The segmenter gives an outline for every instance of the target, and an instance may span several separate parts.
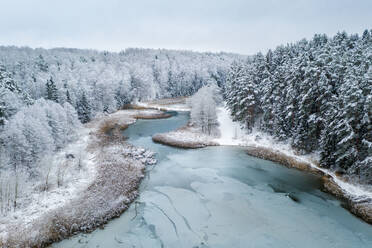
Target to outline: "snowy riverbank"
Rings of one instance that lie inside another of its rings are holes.
[[[200,148],[208,146],[214,146],[219,144],[217,142],[213,141],[214,137],[202,133],[200,129],[192,125],[189,124],[176,130],[165,133],[156,134],[152,137],[153,141],[167,145],[183,148]],[[187,105],[187,99],[189,98],[183,97],[178,98],[162,99],[148,102],[138,102],[134,105],[143,108],[156,109],[166,111],[189,112],[191,107]]]
[[[100,117],[87,124],[81,131],[78,141],[70,145],[48,160],[60,164],[69,161],[72,170],[65,174],[63,187],[51,184],[47,190],[35,192],[27,197],[27,205],[8,215],[1,217],[0,234],[0,247],[42,247],[65,238],[78,232],[85,232],[90,231],[102,225],[112,218],[120,215],[138,195],[137,190],[140,182],[144,175],[146,165],[155,163],[154,154],[141,148],[134,147],[124,141],[121,131],[141,117],[152,118],[162,116],[163,112],[156,110],[122,110],[107,116]]]
[[[232,121],[229,111],[224,107],[217,108],[217,118],[219,125],[219,130],[220,136],[216,138],[203,134],[198,128],[190,126],[186,126],[177,130],[166,133],[153,135],[153,140],[160,143],[173,146],[185,148],[201,148],[207,146],[224,145],[245,147],[249,155],[276,162],[286,166],[322,176],[323,185],[323,189],[332,194],[345,200],[347,207],[351,212],[365,220],[367,222],[372,223],[372,188],[365,185],[361,185],[353,183],[331,171],[318,166],[319,159],[317,154],[298,155],[294,149],[288,143],[279,142],[272,137],[255,129],[252,133],[248,134],[242,129],[238,123]],[[143,106],[153,106],[150,104],[143,104]]]
[[[221,136],[213,141],[221,145],[235,145],[247,147],[247,152],[251,155],[281,163],[287,166],[314,173],[324,175],[323,179],[325,190],[341,198],[345,199],[351,212],[372,224],[372,188],[365,185],[360,185],[349,182],[345,179],[338,176],[333,172],[327,169],[321,168],[317,165],[318,158],[317,154],[303,155],[305,156],[298,155],[289,144],[278,142],[271,137],[261,132],[255,131],[249,134],[245,134],[238,124],[232,121],[228,110],[224,107],[220,107],[217,114]]]

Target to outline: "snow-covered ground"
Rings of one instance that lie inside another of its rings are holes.
[[[28,187],[30,191],[18,198],[16,210],[0,217],[0,246],[12,247],[16,244],[20,247],[38,247],[49,240],[67,236],[65,231],[61,230],[62,234],[49,230],[56,227],[54,222],[62,222],[65,227],[72,227],[66,232],[71,234],[79,231],[90,230],[104,223],[109,219],[116,216],[127,208],[129,203],[137,196],[137,188],[141,179],[144,175],[145,166],[156,163],[154,154],[142,148],[134,147],[123,141],[123,137],[120,132],[124,128],[135,122],[138,116],[158,116],[162,111],[153,110],[122,110],[109,115],[98,117],[80,129],[76,142],[72,143],[57,153],[45,158],[43,170],[48,172],[48,185],[46,190],[45,181],[41,180]],[[107,135],[101,131],[108,125],[119,130],[118,135]],[[62,164],[64,169],[60,170]]]
[[[96,166],[94,162],[94,154],[86,150],[89,143],[89,133],[91,130],[87,128],[81,128],[77,141],[71,144],[53,156],[47,158],[48,170],[50,167],[48,190],[41,190],[39,186],[43,186],[44,182],[38,182],[31,186],[36,190],[31,190],[24,194],[18,199],[18,204],[22,206],[13,211],[0,216],[0,240],[7,235],[8,224],[20,223],[26,228],[34,220],[40,217],[47,212],[55,209],[65,204],[72,199],[76,198],[80,193],[86,189],[95,178],[96,174]],[[59,187],[57,184],[57,168],[61,165],[66,165],[64,172],[63,181]]]
[[[244,131],[243,130],[238,123],[234,122],[231,117],[229,111],[226,107],[218,107],[217,110],[217,118],[219,125],[220,137],[214,140],[216,142],[221,145],[244,145],[243,139],[242,139],[245,135]]]
[[[372,189],[362,185],[357,185],[343,180],[335,175],[335,173],[329,170],[317,166],[314,162],[319,160],[319,156],[316,154],[312,154],[304,156],[296,155],[290,144],[279,142],[272,137],[256,130],[249,134],[245,133],[238,123],[232,121],[229,111],[226,107],[219,107],[217,111],[219,126],[221,136],[213,141],[221,145],[228,145],[249,146],[269,148],[270,149],[279,152],[303,162],[309,163],[314,168],[331,177],[334,181],[345,193],[348,197],[356,201],[364,199],[372,199]]]

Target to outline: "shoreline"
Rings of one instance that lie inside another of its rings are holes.
[[[52,210],[45,212],[25,226],[20,222],[7,224],[7,236],[0,240],[0,247],[47,247],[53,243],[58,242],[79,233],[88,233],[105,225],[108,221],[121,215],[138,196],[138,189],[146,171],[146,166],[155,164],[154,153],[141,148],[136,147],[125,142],[125,137],[120,133],[139,119],[146,119],[169,118],[163,112],[156,110],[121,110],[106,116],[97,118],[86,124],[84,128],[90,130],[87,133],[89,141],[85,152],[94,154],[94,161],[89,165],[97,168],[95,177],[86,188],[82,190],[78,196]]]
[[[228,145],[239,146],[246,149],[247,154],[263,159],[275,162],[287,167],[314,174],[320,177],[323,185],[322,190],[338,198],[344,203],[343,207],[353,214],[367,223],[372,224],[372,192],[361,199],[360,194],[355,194],[360,186],[351,184],[347,182],[341,177],[325,169],[320,168],[317,164],[316,160],[296,155],[292,149],[287,147],[291,151],[284,150],[280,148],[276,149],[265,143],[261,144],[254,139],[248,140],[248,144],[243,142],[230,142],[226,143],[226,140],[213,139],[207,137],[208,142],[205,142],[205,139],[198,139],[197,134],[188,125],[177,130],[166,133],[156,134],[152,137],[153,141],[166,145],[187,149],[195,149],[209,146]],[[155,101],[151,103],[140,103],[136,105],[140,108],[144,108],[159,109],[164,106],[169,110],[178,111],[179,108],[182,111],[191,111],[178,103],[184,103],[185,99],[176,99],[176,105],[172,106],[175,102],[171,99],[167,99],[163,102]],[[190,138],[189,142],[185,142],[182,138],[186,136]],[[177,135],[178,131],[181,135]],[[233,126],[233,123],[228,124]]]
[[[300,161],[294,157],[288,155],[282,152],[271,149],[264,147],[250,146],[248,147],[244,147],[249,155],[271,161],[276,162],[289,168],[293,168],[299,170],[321,176],[322,187],[322,191],[329,193],[342,201],[342,207],[343,207],[356,216],[360,218],[367,223],[372,224],[372,199],[369,198],[360,200],[354,198],[346,192],[337,184],[332,176],[319,169],[315,167],[310,162]],[[343,181],[344,179],[340,177],[337,178]]]
[[[342,207],[346,209],[354,215],[367,223],[372,224],[372,198],[360,199],[357,198],[347,192],[336,182],[334,176],[338,181],[346,183],[342,177],[326,173],[327,170],[318,167],[315,162],[298,156],[288,154],[282,151],[266,146],[261,146],[258,144],[247,145],[241,144],[234,144],[234,146],[239,146],[243,148],[248,155],[275,162],[287,167],[295,169],[316,175],[321,178],[322,186],[321,190],[334,196],[342,201]],[[166,145],[188,149],[195,149],[210,146],[215,146],[224,145],[218,143],[212,139],[210,139],[210,144],[203,139],[198,139],[193,137],[195,134],[195,128],[193,131],[187,130],[191,127],[187,126],[171,132],[156,134],[152,137],[153,141]],[[190,141],[186,141],[180,137],[186,135],[192,139]]]
[[[105,225],[108,221],[121,215],[138,196],[138,188],[145,174],[146,166],[155,163],[153,153],[133,146],[125,142],[125,137],[120,133],[139,119],[152,119],[167,118],[172,116],[153,108],[134,109],[120,110],[110,115],[99,118],[88,123],[85,128],[91,130],[88,135],[90,140],[87,151],[95,155],[96,162],[91,163],[96,166],[97,173],[96,177],[90,185],[82,191],[80,196],[57,208],[44,214],[33,221],[32,225],[22,228],[18,225],[9,225],[9,229],[12,234],[8,236],[6,240],[0,240],[0,247],[46,247],[54,243],[70,237],[79,233],[88,233]],[[355,200],[340,187],[331,175],[324,172],[311,161],[264,145],[260,147],[258,144],[244,145],[240,145],[249,155],[278,163],[289,168],[293,168],[320,176],[323,185],[322,190],[335,196],[343,201],[343,207],[356,216],[372,225],[372,205],[370,200]],[[181,148],[198,148],[222,145],[208,135],[201,135],[197,128],[187,125],[174,131],[160,134],[155,134],[152,138],[154,142]],[[107,187],[108,191],[101,190]],[[98,209],[100,214],[96,215]],[[185,135],[188,139],[184,139]]]

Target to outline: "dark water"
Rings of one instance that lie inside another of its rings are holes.
[[[165,247],[184,248],[199,247],[243,247],[312,247],[372,247],[372,226],[363,222],[341,207],[339,201],[319,190],[320,184],[319,178],[266,161],[246,155],[242,148],[234,147],[212,147],[195,150],[179,149],[153,143],[150,137],[155,133],[174,129],[185,124],[188,118],[187,114],[179,114],[169,119],[155,120],[141,120],[127,129],[124,133],[132,144],[150,149],[157,152],[158,164],[150,168],[141,186],[141,195],[121,217],[112,221],[102,230],[97,230],[89,235],[83,234],[54,245],[53,247],[108,247]]]

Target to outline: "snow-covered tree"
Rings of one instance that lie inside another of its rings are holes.
[[[83,123],[90,121],[91,117],[91,108],[86,96],[85,92],[83,92],[80,100],[78,101],[77,106],[77,111],[79,118],[79,120]]]
[[[210,135],[215,133],[215,129],[218,124],[216,110],[217,104],[221,103],[221,99],[219,90],[218,86],[214,83],[210,83],[197,91],[189,100],[189,104],[191,108],[191,112],[190,114],[192,123],[201,128],[202,132],[206,133]]]
[[[13,79],[10,73],[6,70],[4,66],[0,65],[0,126],[4,124],[9,117],[16,113],[23,105],[31,102],[29,96],[20,89],[18,85]]]
[[[1,134],[1,139],[6,152],[10,160],[9,166],[15,169],[20,166],[27,167],[30,174],[34,174],[36,170],[34,167],[41,158],[46,155],[53,152],[57,149],[61,148],[76,138],[76,131],[80,126],[80,122],[78,121],[76,112],[71,105],[65,103],[63,107],[59,104],[52,101],[48,101],[43,99],[38,99],[33,105],[22,108],[13,116],[9,120],[4,127],[4,130]]]
[[[57,87],[56,86],[54,81],[52,77],[51,78],[47,80],[46,85],[46,99],[57,102],[59,102],[58,95]]]
[[[357,35],[348,35],[344,32],[337,34],[329,39],[326,35],[315,35],[313,39],[309,41],[303,40],[299,42],[285,46],[280,46],[273,50],[268,51],[266,55],[258,54],[250,58],[244,63],[234,63],[227,78],[225,97],[234,119],[239,121],[249,129],[257,122],[260,129],[274,136],[279,140],[287,140],[298,150],[304,153],[318,151],[321,156],[320,161],[322,166],[351,174],[355,174],[364,182],[372,182],[372,172],[370,164],[372,151],[371,123],[372,107],[371,103],[372,87],[371,61],[372,47],[371,31],[366,30],[361,38]]]

